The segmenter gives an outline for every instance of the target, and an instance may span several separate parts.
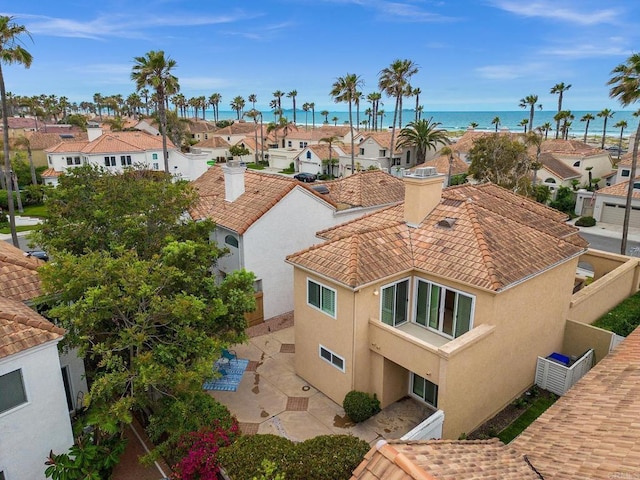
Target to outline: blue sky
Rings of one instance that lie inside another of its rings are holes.
[[[411,58],[421,69],[410,83],[422,90],[421,101],[426,111],[518,110],[519,99],[536,93],[545,110],[557,109],[557,96],[548,92],[558,82],[573,85],[565,95],[565,107],[574,110],[622,109],[616,101],[609,99],[606,83],[612,69],[640,48],[640,3],[636,0],[448,0],[148,0],[140,3],[129,0],[67,0],[16,2],[0,0],[0,14],[12,16],[31,32],[32,41],[26,37],[25,46],[34,56],[32,67],[4,66],[7,90],[20,95],[54,94],[75,101],[91,101],[94,93],[128,95],[136,89],[130,78],[134,58],[152,50],[162,50],[178,62],[174,73],[179,79],[182,93],[189,97],[222,93],[221,110],[227,110],[232,97],[258,95],[258,108],[266,109],[274,91],[298,91],[297,103],[315,102],[316,109],[345,110],[345,105],[334,105],[328,93],[336,78],[352,72],[364,78],[364,94],[377,90],[378,73],[396,58]],[[290,107],[288,99],[284,99],[283,108]]]

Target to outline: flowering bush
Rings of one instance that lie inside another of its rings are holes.
[[[229,428],[217,424],[211,427],[206,427],[195,432],[190,432],[182,436],[177,445],[179,451],[184,452],[184,456],[173,468],[175,480],[216,480],[220,468],[217,456],[219,448],[232,444],[239,435],[239,427],[236,419]]]

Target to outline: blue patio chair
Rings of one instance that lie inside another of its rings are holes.
[[[237,360],[237,354],[232,350],[222,349],[222,353],[221,355],[220,362],[226,364],[230,364],[231,360]]]

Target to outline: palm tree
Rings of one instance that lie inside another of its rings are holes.
[[[232,101],[230,104],[232,110],[236,111],[237,115],[237,119],[240,120],[241,114],[245,106],[245,101],[243,97],[241,96],[236,96]]]
[[[611,98],[617,98],[623,107],[629,106],[631,104],[640,101],[640,54],[635,53],[630,56],[625,63],[619,65],[612,70],[610,79],[607,84],[611,86],[609,94]],[[626,200],[621,247],[621,253],[626,255],[626,249],[633,190],[636,173],[638,154],[638,147],[640,140],[640,121],[636,130],[635,138],[632,149],[632,159],[631,168]],[[638,112],[633,113],[637,116]]]
[[[536,147],[536,155],[535,159],[531,164],[531,168],[534,172],[534,174],[532,182],[532,186],[535,188],[537,181],[537,174],[538,170],[543,166],[539,159],[543,140],[542,135],[542,129],[539,128],[535,130],[532,130],[526,135],[525,140],[525,145],[532,145]]]
[[[476,122],[471,122],[469,125],[469,127],[473,130],[479,126],[480,125]]]
[[[379,81],[378,85],[381,90],[389,96],[395,98],[395,105],[389,153],[391,161],[393,157],[395,143],[396,124],[398,115],[402,108],[402,99],[405,93],[411,77],[418,72],[418,66],[412,61],[407,59],[403,60],[397,59],[388,67],[382,70],[379,74]]]
[[[324,137],[319,139],[319,143],[327,143],[329,148],[328,171],[329,175],[333,176],[332,145],[342,143],[339,136],[332,135],[334,136]]]
[[[334,126],[337,126],[337,121],[340,119],[336,116],[335,116],[330,119],[334,122]]]
[[[603,123],[603,133],[601,143],[601,149],[604,149],[605,142],[606,136],[606,132],[607,122],[609,118],[612,118],[615,112],[609,109],[605,108],[597,114],[598,117],[603,118],[604,122]]]
[[[415,108],[415,119],[416,121],[420,119],[420,113],[421,111],[419,103],[419,97],[421,93],[421,89],[419,88],[414,88],[412,92],[412,95],[416,97]]]
[[[248,101],[252,103],[252,110],[256,110],[255,107],[255,105],[257,101],[257,95],[255,94],[250,94],[248,97]]]
[[[563,96],[564,92],[565,92],[571,88],[571,84],[566,85],[562,82],[555,85],[550,89],[550,94],[559,94],[558,101],[558,107],[557,111],[559,114],[562,110]],[[560,122],[558,119],[556,122],[556,133],[555,138],[557,139],[559,135],[560,127]]]
[[[447,187],[451,186],[451,181],[453,165],[454,156],[454,152],[452,148],[448,146],[444,146],[440,151],[440,155],[444,156],[448,156],[448,166],[447,183]]]
[[[257,137],[258,131],[258,117],[262,118],[262,113],[258,111],[254,108],[249,111],[244,113],[244,116],[248,117],[254,120],[255,126],[254,134],[255,146],[254,155],[255,161],[256,166],[259,164],[258,155],[258,141]]]
[[[499,128],[501,120],[500,119],[497,115],[491,122],[492,125],[495,125],[495,132],[498,132],[498,128]]]
[[[372,122],[374,130],[377,130],[377,120],[379,107],[381,96],[382,96],[380,92],[373,92],[367,95],[367,101],[371,102],[372,108],[372,116],[373,122]]]
[[[305,113],[305,130],[309,129],[308,128],[308,113],[310,109],[309,103],[307,102],[306,102],[302,104],[302,109]]]
[[[176,61],[165,56],[164,51],[160,50],[156,51],[151,50],[144,57],[134,57],[136,63],[132,70],[131,79],[136,82],[137,89],[140,90],[146,86],[153,88],[156,94],[162,140],[165,172],[169,174],[169,164],[167,144],[167,119],[165,103],[168,96],[177,93],[179,89],[178,79],[171,72],[176,66]]]
[[[353,102],[355,106],[356,110],[356,124],[358,132],[360,131],[360,102],[362,98],[363,92],[359,91],[356,91],[353,97]]]
[[[614,128],[620,128],[620,132],[618,150],[618,160],[620,160],[621,151],[622,147],[623,133],[624,129],[628,127],[627,121],[623,120],[619,120],[614,126]]]
[[[324,124],[328,124],[329,123],[328,118],[328,116],[330,112],[326,110],[324,110],[320,112],[321,116],[325,117]]]
[[[219,93],[214,93],[209,96],[208,101],[209,105],[211,105],[213,109],[214,117],[214,122],[217,122],[219,119],[219,105],[221,101],[222,95]]]
[[[22,65],[26,68],[30,68],[32,61],[32,56],[26,49],[21,46],[20,36],[25,34],[29,37],[29,33],[23,25],[19,25],[14,22],[14,17],[4,16],[0,16],[0,96],[2,116],[4,164],[5,170],[3,176],[6,184],[8,209],[10,225],[10,229],[13,245],[19,247],[15,221],[15,212],[13,198],[13,185],[12,181],[13,175],[11,167],[9,148],[9,133],[7,99],[2,64],[10,65],[15,64]]]
[[[529,130],[533,130],[533,126],[534,112],[536,105],[538,101],[538,96],[532,94],[520,100],[519,106],[524,109],[529,108],[529,119],[528,123],[529,127]]]
[[[348,73],[343,77],[338,77],[334,83],[330,94],[336,103],[341,102],[345,102],[348,104],[349,120],[351,143],[351,174],[355,172],[354,134],[353,129],[353,124],[352,107],[359,88],[364,83],[360,76]]]
[[[282,111],[281,98],[286,94],[278,89],[277,91],[273,92],[274,102],[274,108],[280,111],[281,112],[277,115],[280,117],[282,116]],[[275,120],[279,122],[279,118]]]
[[[143,88],[139,90],[139,93],[142,99],[144,99],[145,113],[145,114],[148,118],[149,114],[149,91],[147,88]],[[94,103],[95,101],[95,94],[94,96]]]
[[[296,111],[296,98],[298,94],[297,90],[292,90],[286,94],[287,97],[292,99],[293,111],[293,122],[294,126],[297,122]]]
[[[519,126],[523,126],[524,128],[524,132],[526,135],[527,131],[527,125],[529,124],[529,120],[525,118],[519,122]]]
[[[312,129],[315,129],[315,104],[314,102],[310,102],[309,105],[310,110],[311,108],[312,114]]]
[[[548,132],[551,131],[552,127],[551,123],[549,122],[545,122],[540,128],[541,132],[544,132],[544,139],[547,140],[548,136]]]
[[[436,150],[439,144],[446,145],[451,143],[447,135],[446,130],[438,128],[442,123],[437,122],[433,122],[433,118],[426,120],[419,120],[411,122],[404,128],[400,130],[397,147],[416,147],[416,164],[424,163],[427,151],[431,149]]]
[[[583,115],[580,120],[582,122],[586,122],[584,137],[583,142],[585,143],[587,142],[587,138],[588,130],[590,123],[590,121],[594,120],[596,118],[590,113],[586,113],[588,114]]]

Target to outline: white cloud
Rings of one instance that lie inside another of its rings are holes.
[[[601,44],[597,45],[587,44],[577,44],[579,45],[552,47],[544,49],[539,53],[574,59],[599,57],[620,56],[626,56],[630,54],[632,50],[615,45],[606,46]]]
[[[507,65],[489,65],[476,68],[475,71],[483,78],[493,80],[513,80],[526,77],[537,76],[542,73],[546,73],[549,68],[548,65],[541,63],[531,63],[529,64]]]
[[[605,23],[614,23],[619,21],[619,17],[622,12],[619,9],[609,8],[586,11],[584,7],[584,2],[574,3],[560,0],[552,1],[547,0],[528,2],[524,1],[502,0],[492,0],[490,3],[495,7],[520,16],[529,17],[536,17],[573,23],[585,26],[590,26]]]

